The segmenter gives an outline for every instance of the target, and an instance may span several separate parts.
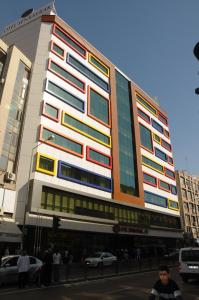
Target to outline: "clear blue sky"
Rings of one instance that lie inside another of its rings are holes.
[[[199,86],[199,63],[195,58],[192,51],[195,44],[199,39],[199,0],[193,0],[149,0],[71,0],[56,0],[56,7],[58,15],[62,18],[99,50],[152,97],[157,97],[163,109],[168,111],[171,136],[174,151],[175,169],[187,169],[192,174],[199,174],[199,97],[194,94],[195,87]],[[28,8],[38,8],[51,1],[45,0],[16,0],[1,1],[1,8],[0,29],[16,20]]]

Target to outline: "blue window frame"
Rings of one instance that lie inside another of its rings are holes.
[[[93,72],[90,69],[80,62],[70,54],[68,52],[67,56],[67,60],[68,64],[69,64],[77,70],[88,78],[99,86],[106,91],[109,92],[109,84],[102,79]]]
[[[59,161],[58,166],[58,177],[67,180],[74,182],[94,188],[110,192],[112,191],[112,183],[111,179],[97,174],[84,169],[67,163],[62,161]]]
[[[166,162],[167,162],[167,156],[164,152],[157,148],[155,148],[155,156]]]
[[[168,205],[168,199],[164,197],[158,195],[145,191],[144,192],[144,198],[146,203],[148,203],[159,206],[163,207],[167,207]]]
[[[152,126],[158,131],[163,134],[164,133],[164,129],[163,128],[159,123],[152,119]]]

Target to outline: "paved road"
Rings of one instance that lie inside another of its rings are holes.
[[[141,273],[127,276],[116,277],[118,278],[105,279],[97,281],[92,281],[69,285],[69,284],[54,286],[47,288],[34,289],[18,290],[14,288],[6,288],[0,290],[0,299],[5,300],[68,300],[143,300],[148,299],[148,296],[150,289],[157,277],[157,272],[149,272],[145,273]],[[176,271],[172,271],[172,276],[178,283],[183,293],[184,300],[199,300],[199,286],[198,282],[191,282],[188,284],[184,284],[179,277]]]

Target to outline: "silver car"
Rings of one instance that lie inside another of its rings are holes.
[[[17,283],[18,279],[18,270],[17,263],[19,256],[20,255],[10,255],[2,258],[0,268],[0,285],[10,283]],[[41,269],[43,264],[42,261],[35,257],[31,256],[29,256],[30,263],[29,276],[29,281],[32,282],[39,283],[40,281],[40,275]]]
[[[113,264],[113,263],[117,261],[117,257],[112,254],[113,253],[107,252],[97,252],[93,255],[91,256],[86,258],[85,261],[86,265],[90,266],[91,267],[105,266],[109,266]]]

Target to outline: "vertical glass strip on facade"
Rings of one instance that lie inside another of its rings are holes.
[[[119,152],[120,181],[120,189],[123,193],[131,195],[138,195],[138,191],[137,168],[135,150],[135,137],[133,125],[133,118],[132,109],[130,88],[128,80],[124,77],[116,70],[116,89],[117,97],[116,95],[117,103],[118,132]]]

